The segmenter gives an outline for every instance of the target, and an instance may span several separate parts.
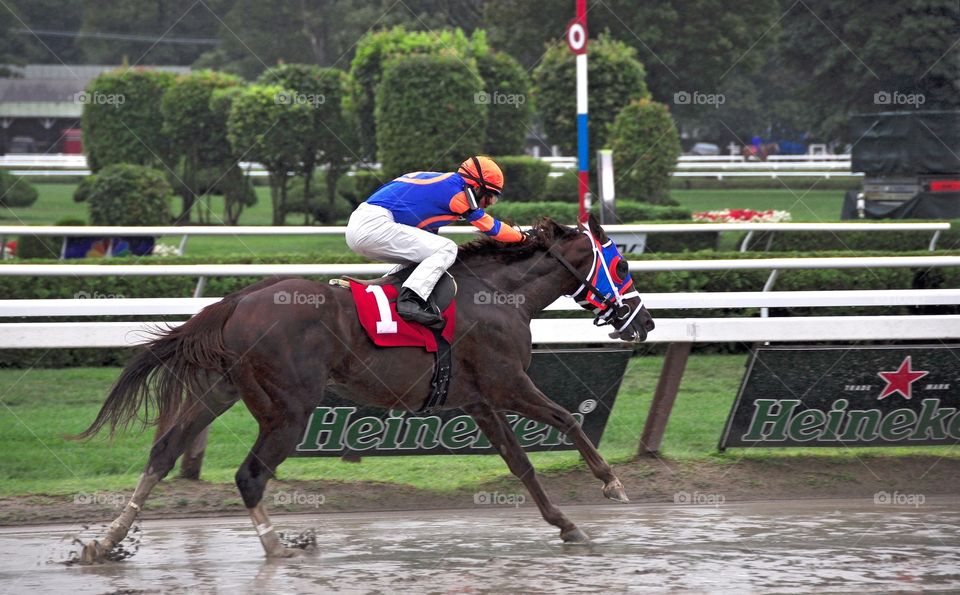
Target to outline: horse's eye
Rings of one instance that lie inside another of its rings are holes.
[[[616,272],[617,276],[621,279],[625,279],[629,273],[629,265],[627,261],[621,260],[616,267]]]

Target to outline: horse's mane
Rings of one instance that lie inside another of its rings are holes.
[[[535,253],[546,249],[558,241],[575,236],[579,233],[577,229],[560,224],[547,216],[537,220],[532,229],[533,233],[524,242],[506,243],[497,241],[487,237],[482,237],[460,246],[459,251],[459,259],[464,260],[484,257],[506,263],[526,259]]]

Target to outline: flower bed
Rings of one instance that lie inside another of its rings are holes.
[[[725,223],[744,223],[748,222],[761,223],[786,222],[792,220],[789,211],[775,210],[758,211],[749,209],[724,209],[713,211],[697,212],[692,215],[693,221]]]

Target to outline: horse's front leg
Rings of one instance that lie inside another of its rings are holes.
[[[580,425],[570,412],[547,397],[526,374],[522,374],[523,381],[509,395],[509,402],[494,402],[497,407],[513,411],[526,418],[548,424],[564,433],[571,439],[594,476],[604,482],[603,495],[609,499],[620,502],[629,502],[623,485],[612,469],[583,431]]]
[[[505,461],[513,474],[522,481],[537,505],[544,519],[549,523],[560,528],[562,541],[572,543],[589,543],[589,538],[552,503],[537,478],[533,467],[504,416],[485,403],[478,403],[464,407],[464,410],[475,419],[480,428]]]

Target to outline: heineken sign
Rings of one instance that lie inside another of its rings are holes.
[[[719,445],[721,450],[727,447],[758,446],[772,447],[803,446],[951,445],[960,441],[960,345],[924,345],[920,346],[835,347],[763,347],[753,353]]]
[[[340,395],[327,392],[322,407],[317,408],[310,420],[293,456],[340,456],[349,452],[363,456],[426,454],[491,454],[496,453],[471,416],[458,409],[429,414],[420,414],[358,405]],[[599,444],[631,353],[629,349],[571,349],[567,350],[535,350],[528,373],[538,388],[553,400],[570,411],[594,444]],[[545,424],[507,413],[508,422],[526,451],[573,450],[573,445],[560,431]]]

